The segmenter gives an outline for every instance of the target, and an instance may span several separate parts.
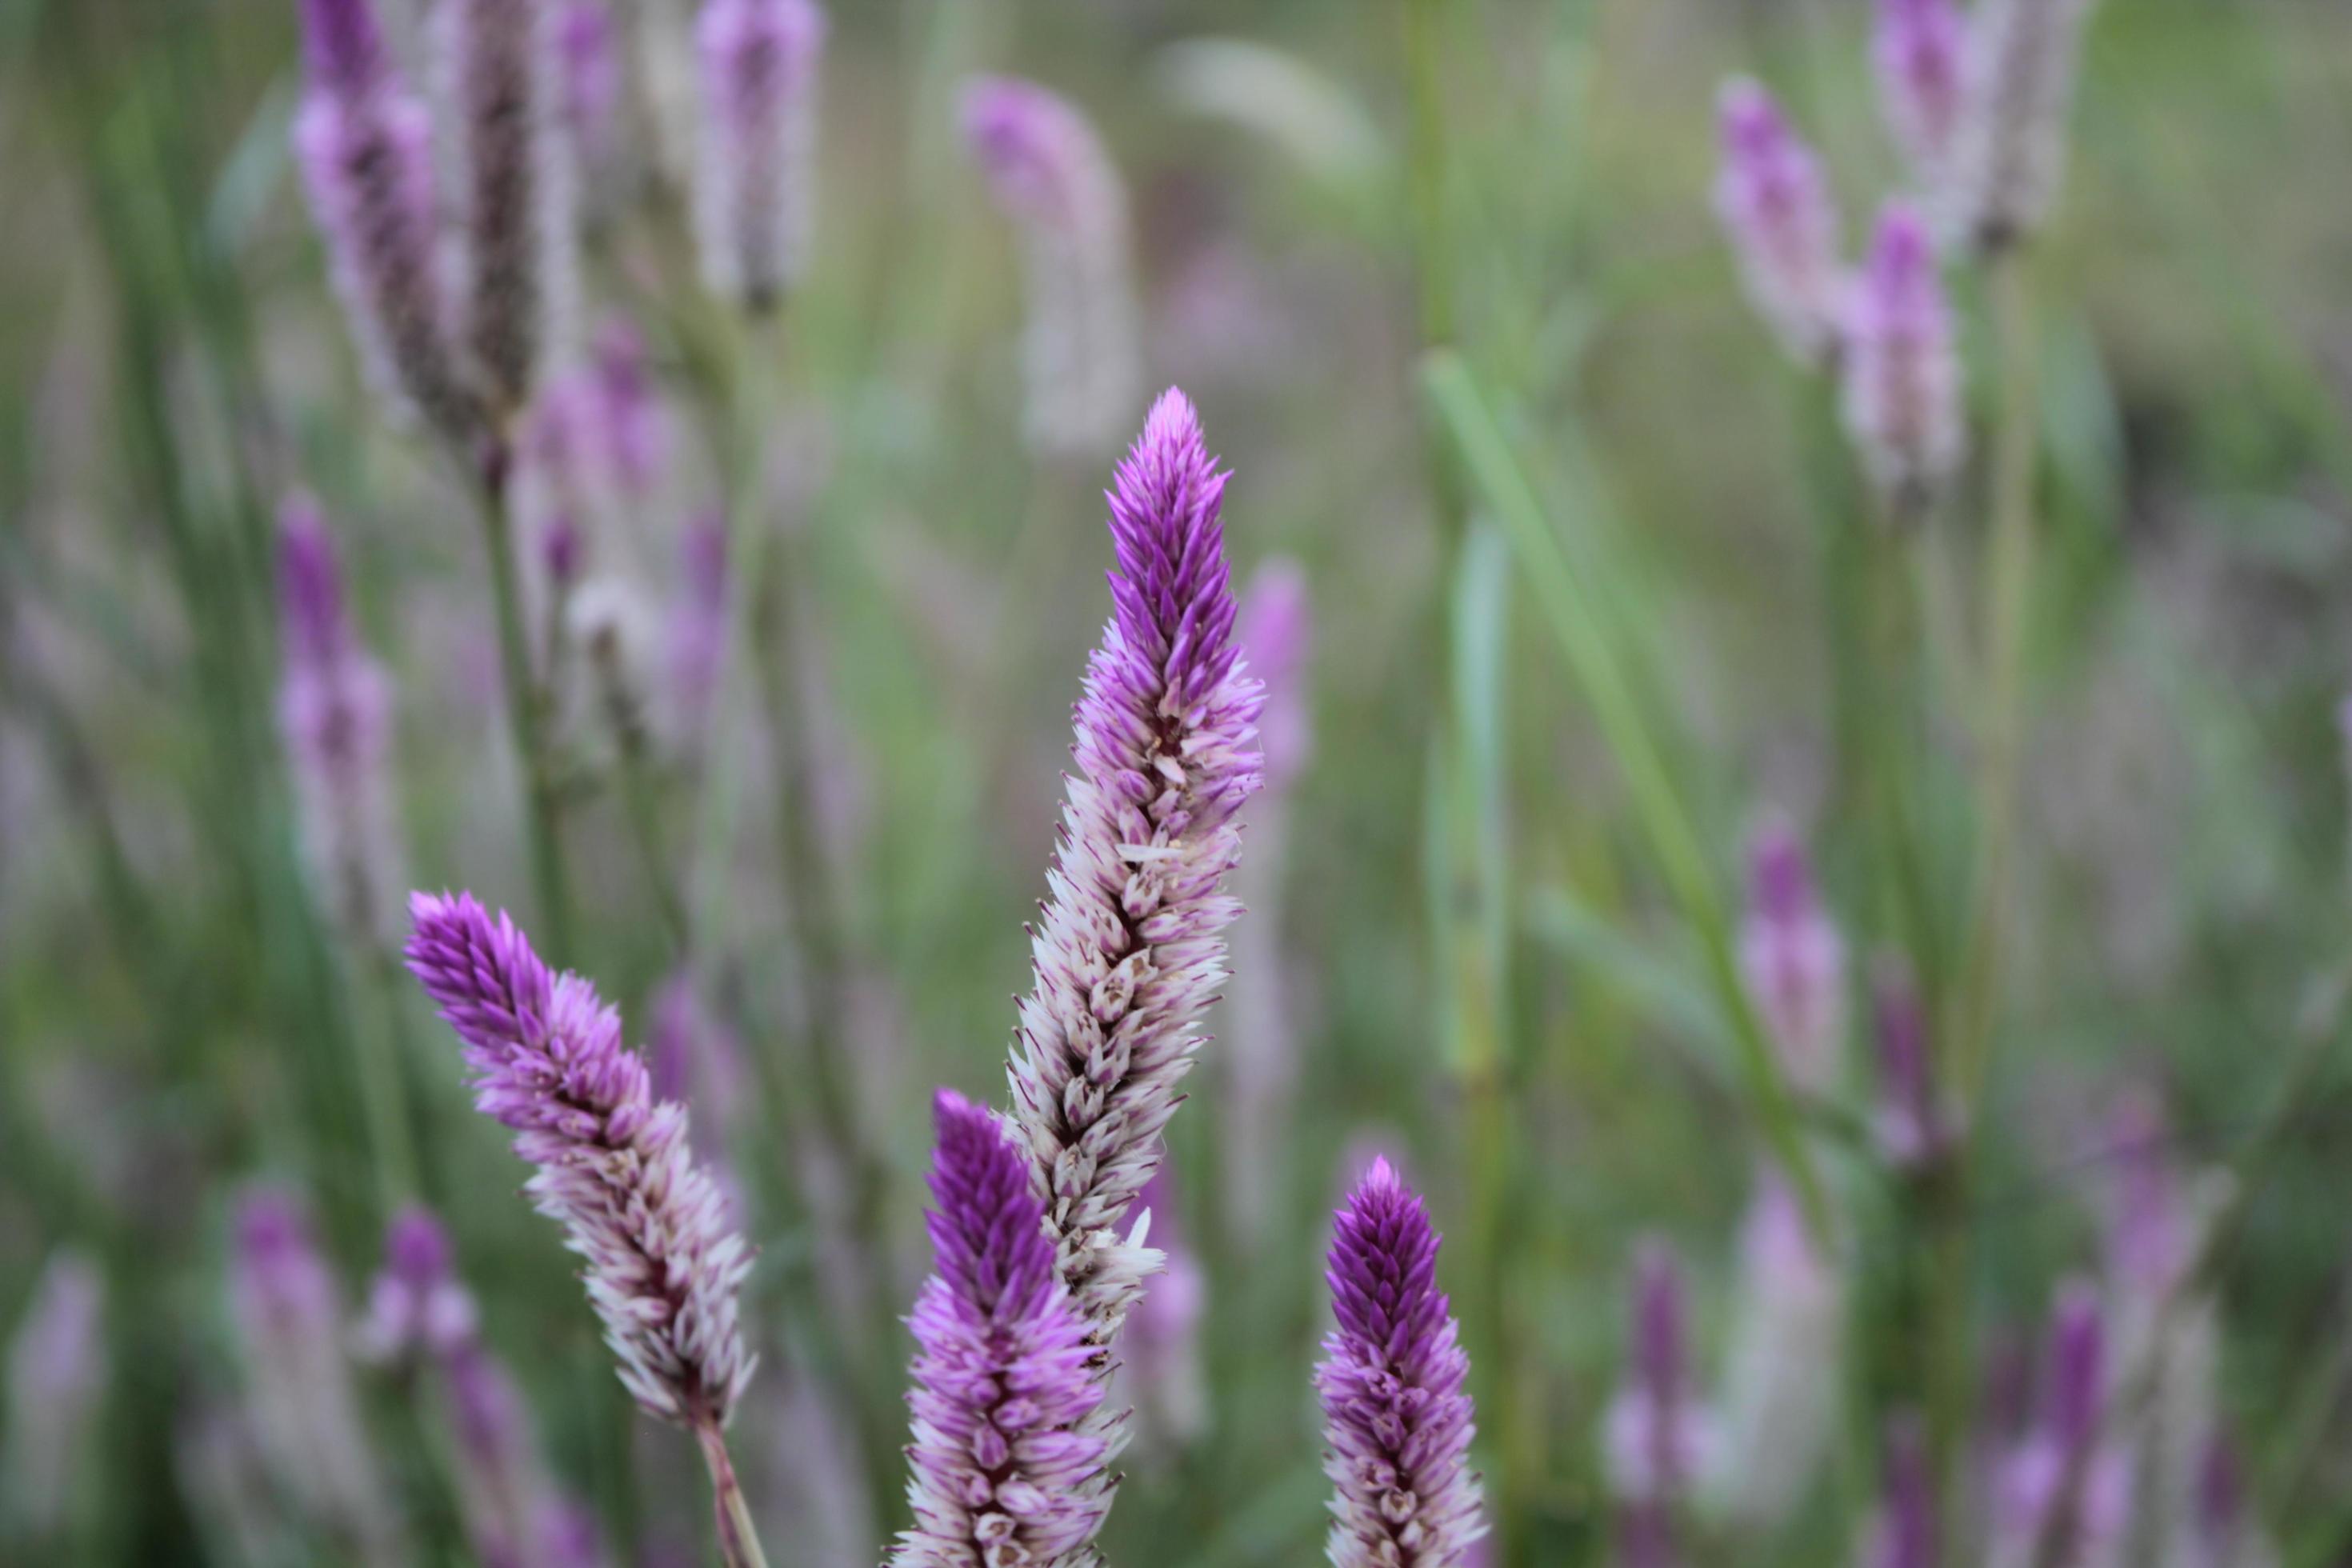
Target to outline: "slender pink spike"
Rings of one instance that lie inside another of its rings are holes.
[[[702,143],[695,181],[697,233],[705,283],[719,297],[755,313],[772,310],[798,280],[806,265],[814,225],[819,66],[826,31],[825,16],[811,0],[705,0],[695,31],[702,102]]]
[[[2019,242],[2042,225],[2054,204],[2063,174],[2067,124],[2082,36],[2094,0],[1979,0],[1971,16],[1963,110],[1955,145],[1951,197],[1956,235],[1987,251]]]
[[[1966,455],[1961,366],[1933,239],[1924,220],[1908,206],[1895,202],[1882,212],[1873,247],[1848,299],[1843,408],[1846,426],[1875,481],[1902,517],[1916,517],[1948,488]]]
[[[60,1248],[44,1267],[6,1348],[6,1444],[8,1495],[27,1541],[62,1540],[79,1501],[99,1479],[89,1464],[88,1437],[101,1409],[110,1373],[105,1318],[105,1278],[92,1259],[71,1248]]]
[[[1743,976],[1792,1086],[1810,1095],[1824,1095],[1833,1089],[1842,1067],[1846,1023],[1845,958],[1843,941],[1821,897],[1801,840],[1785,826],[1774,823],[1759,832],[1751,845],[1748,902],[1738,937],[1738,959]]]
[[[1915,180],[1922,193],[1937,193],[1947,176],[1962,118],[1968,26],[1955,0],[1880,0],[1874,54],[1883,111],[1897,143],[1910,163]]]
[[[1725,83],[1718,100],[1722,162],[1714,196],[1717,214],[1730,238],[1748,292],[1758,310],[1799,359],[1814,363],[1834,352],[1839,335],[1843,286],[1839,214],[1815,153],[1794,133],[1775,100],[1758,81],[1738,77]]]

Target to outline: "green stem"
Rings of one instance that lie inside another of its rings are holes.
[[[2038,435],[2036,364],[2031,296],[2023,253],[2011,247],[1994,255],[1990,269],[2000,375],[2000,421],[1994,455],[1992,529],[1985,576],[1984,689],[1978,779],[1979,833],[1974,913],[1966,960],[1966,977],[1954,1035],[1956,1080],[1964,1108],[1973,1109],[1981,1100],[2000,1006],[2004,959],[2012,911],[2019,772],[2024,719],[2027,635],[2036,542],[2032,502]]]
[[[396,997],[381,979],[388,964],[377,962],[373,945],[366,950],[350,949],[343,954],[344,992],[353,1005],[352,1030],[370,1139],[375,1154],[382,1220],[386,1221],[418,1193],[418,1164],[410,1127],[410,1110],[400,1050]]]
[[[569,889],[562,842],[562,805],[546,739],[546,697],[533,675],[516,564],[505,456],[500,454],[487,461],[478,495],[498,621],[504,695],[512,742],[525,780],[525,813],[541,951],[558,965],[575,961]]]
[[[727,1568],[768,1568],[755,1525],[728,1452],[724,1437],[715,1424],[705,1422],[694,1429],[713,1486],[716,1525],[722,1560]]]
[[[1792,1184],[1811,1237],[1825,1255],[1834,1251],[1827,1199],[1800,1127],[1799,1110],[1748,995],[1734,951],[1729,913],[1657,740],[1652,733],[1634,689],[1585,584],[1579,578],[1550,531],[1543,508],[1466,364],[1443,349],[1429,356],[1423,375],[1427,390],[1475,485],[1502,524],[1627,784],[1663,875],[1701,943],[1707,974],[1732,1033],[1750,1105],[1773,1155]]]

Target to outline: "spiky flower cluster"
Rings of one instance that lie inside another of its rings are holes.
[[[306,862],[328,912],[340,930],[355,941],[389,943],[396,921],[400,863],[395,806],[388,771],[393,692],[385,672],[360,646],[350,626],[333,545],[316,505],[298,497],[281,510],[279,542],[280,613],[283,668],[278,701],[280,724],[290,763]]]
[[[499,427],[526,406],[572,311],[577,289],[576,178],[562,122],[563,93],[557,8],[551,0],[448,0],[442,15],[445,77],[459,174],[457,207],[461,271],[460,337],[491,417]]]
[[[1767,89],[1752,79],[1738,78],[1724,84],[1717,110],[1723,159],[1714,197],[1717,214],[1733,243],[1746,287],[1757,309],[1800,360],[1813,363],[1832,353],[1837,342],[1843,286],[1839,215],[1829,185],[1813,151],[1797,135]]]
[[[1328,1445],[1324,1466],[1336,1489],[1327,1552],[1335,1568],[1459,1568],[1484,1531],[1478,1481],[1466,1468],[1474,1411],[1465,1386],[1469,1364],[1434,1272],[1440,1241],[1423,1204],[1384,1158],[1377,1159],[1339,1213],[1327,1273],[1338,1321],[1316,1373]]]
[[[1027,1161],[997,1116],[944,1089],[933,1103],[938,1140],[928,1226],[936,1261],[910,1321],[919,1349],[913,1363],[909,1497],[916,1524],[899,1536],[891,1568],[1029,1568],[1082,1553],[1102,1522],[1109,1497],[1097,1483],[1108,1454],[1106,1440],[1085,1423],[1103,1398],[1085,1327],[1061,1282]]]
[[[818,65],[826,27],[824,14],[810,0],[706,0],[695,32],[701,82],[702,139],[694,187],[697,235],[705,282],[719,296],[751,311],[772,308],[803,270],[813,222]]]
[[[1037,450],[1053,455],[1086,456],[1110,445],[1126,429],[1139,390],[1139,362],[1126,194],[1116,169],[1090,123],[1073,104],[1039,86],[1010,78],[981,78],[964,89],[964,135],[998,202],[1017,226],[1023,243],[1027,308],[1024,352],[1027,437]]]
[[[307,86],[292,137],[315,217],[328,245],[335,284],[373,384],[403,415],[415,414],[446,439],[464,441],[477,431],[478,404],[453,350],[454,318],[449,280],[442,263],[428,114],[394,67],[370,0],[303,0]]]
[[[1882,110],[1893,136],[1909,162],[1915,181],[1923,194],[1937,191],[1945,178],[1963,113],[1968,25],[1953,0],[1880,0],[1874,53]]]
[[[1758,833],[1750,848],[1748,903],[1738,939],[1738,959],[1744,981],[1791,1083],[1805,1093],[1820,1095],[1835,1087],[1845,1026],[1844,947],[1837,929],[1822,901],[1801,840],[1784,826],[1773,823]]]
[[[408,965],[466,1047],[479,1110],[516,1131],[515,1152],[539,1168],[525,1188],[541,1212],[566,1226],[568,1245],[588,1261],[585,1283],[626,1387],[647,1412],[712,1433],[723,1427],[752,1372],[738,1324],[737,1293],[751,1264],[744,1244],[728,1226],[721,1190],[691,1155],[686,1107],[653,1099],[646,1062],[624,1045],[619,1016],[575,973],[551,974],[509,918],[492,919],[473,896],[416,894],[410,900],[415,927],[407,945]]]
[[[2063,173],[2065,132],[2083,30],[2094,0],[1981,0],[1972,18],[1967,63],[1965,107],[1954,151],[1951,191],[1954,233],[1990,251],[2018,242],[2041,226],[2055,200]]]
[[[1017,1045],[1010,1073],[1013,1116],[1034,1163],[1059,1270],[1096,1338],[1106,1343],[1135,1298],[1147,1260],[1120,1247],[1114,1230],[1160,1160],[1160,1137],[1200,1043],[1196,1026],[1224,972],[1223,931],[1241,911],[1221,884],[1241,853],[1234,814],[1261,782],[1255,737],[1263,689],[1246,671],[1233,635],[1235,613],[1219,515],[1225,479],[1208,453],[1191,404],[1172,390],[1157,403],[1109,497],[1117,569],[1109,577],[1115,606],[1075,711],[1077,776],[1069,779],[1062,837],[1033,945],[1034,989],[1020,1004]]]
[[[1950,481],[1967,453],[1961,369],[1934,242],[1927,223],[1906,205],[1894,202],[1882,212],[1871,250],[1849,297],[1845,326],[1843,413],[1849,432],[1877,485],[1900,515],[1914,515]]]

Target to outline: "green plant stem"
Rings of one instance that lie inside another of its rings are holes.
[[[410,1125],[410,1111],[401,1052],[396,998],[383,978],[390,965],[378,958],[383,949],[373,943],[347,947],[341,966],[355,1016],[352,1023],[371,1144],[374,1152],[381,1220],[386,1221],[418,1193],[418,1163]]]
[[[486,463],[478,497],[498,622],[504,697],[512,743],[525,781],[525,817],[541,949],[558,967],[576,961],[568,880],[562,839],[562,804],[546,736],[546,695],[533,674],[515,558],[506,459],[502,454]]]
[[[1801,1132],[1796,1103],[1753,1008],[1734,953],[1729,912],[1631,681],[1584,584],[1579,579],[1550,531],[1543,509],[1466,363],[1443,349],[1428,356],[1424,384],[1464,461],[1470,481],[1498,517],[1627,784],[1661,870],[1702,946],[1707,975],[1731,1029],[1749,1104],[1776,1161],[1790,1178],[1814,1244],[1826,1255],[1835,1251],[1826,1196]]]
[[[625,677],[600,659],[598,676],[608,722],[615,738],[621,794],[647,884],[654,891],[656,906],[676,957],[683,960],[690,946],[690,931],[686,902],[672,858],[663,841],[660,795],[643,714],[628,690]]]
[[[715,1423],[706,1422],[696,1426],[696,1436],[713,1486],[717,1533],[724,1568],[768,1568],[755,1526],[722,1436]]]
[[[2000,366],[2000,413],[1993,462],[1993,516],[1984,580],[1984,644],[1978,787],[1979,833],[1974,908],[1953,1039],[1955,1079],[1964,1110],[1972,1110],[1981,1100],[1998,1017],[2012,910],[2020,765],[2024,723],[2026,656],[2036,541],[2032,489],[2037,461],[2038,394],[2033,321],[2025,255],[2012,246],[1992,257],[1989,276]]]

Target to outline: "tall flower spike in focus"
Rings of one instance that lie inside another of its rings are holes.
[[[746,1561],[751,1528],[721,1435],[753,1371],[738,1322],[738,1292],[751,1262],[743,1243],[728,1226],[722,1191],[691,1152],[687,1109],[652,1097],[646,1061],[624,1045],[620,1017],[580,975],[551,973],[508,917],[493,920],[472,895],[414,894],[407,964],[465,1046],[479,1110],[516,1132],[515,1152],[538,1169],[524,1188],[540,1212],[565,1226],[567,1245],[587,1261],[583,1279],[625,1386],[646,1412],[695,1432],[717,1489],[720,1538],[731,1563]]]
[[[1840,249],[1840,217],[1817,156],[1792,131],[1779,106],[1761,84],[1743,76],[1723,85],[1718,108],[1722,163],[1714,195],[1717,215],[1731,240],[1748,291],[1758,310],[1800,360],[1811,364],[1827,357],[1836,350],[1844,281]]]
[[[827,26],[824,15],[811,0],[706,0],[695,27],[700,85],[701,147],[693,182],[697,236],[705,283],[715,294],[754,314],[772,310],[804,270],[814,221],[819,62]]]
[[[1844,946],[1824,904],[1801,840],[1785,826],[1775,823],[1759,829],[1749,849],[1748,902],[1738,940],[1741,973],[1793,1088],[1817,1097],[1833,1090],[1841,1066],[1846,1019]]]
[[[1121,1247],[1115,1230],[1159,1162],[1160,1136],[1199,1045],[1198,1024],[1224,973],[1223,931],[1241,911],[1222,883],[1241,856],[1235,813],[1261,783],[1255,732],[1264,694],[1241,660],[1220,513],[1224,484],[1188,401],[1172,389],[1156,404],[1108,498],[1117,568],[1108,577],[1115,605],[1075,710],[1077,775],[1067,782],[1062,835],[1033,946],[1034,989],[1022,1002],[1010,1078],[1013,1116],[1034,1161],[1061,1273],[1097,1342],[1107,1344],[1138,1293],[1148,1260]]]
[[[1908,160],[1918,192],[1928,197],[1939,193],[1947,177],[1962,113],[1968,28],[1955,0],[1880,0],[1873,50],[1882,109],[1895,141]]]
[[[1882,212],[1869,255],[1848,297],[1843,373],[1843,413],[1847,429],[1897,520],[1916,520],[1949,483],[1966,453],[1961,366],[1933,239],[1926,221],[1906,204],[1892,203]]]
[[[445,439],[462,445],[478,434],[478,405],[456,353],[450,284],[442,261],[429,118],[397,71],[370,0],[301,0],[305,39],[305,89],[293,128],[293,145],[313,213],[329,251],[335,287],[372,381],[400,414],[418,416]]]
[[[919,1348],[912,1367],[909,1500],[916,1523],[899,1536],[890,1568],[971,1568],[1084,1562],[1110,1500],[1099,1482],[1108,1444],[1086,1420],[1103,1398],[1085,1327],[1060,1279],[1027,1160],[997,1116],[946,1089],[934,1101],[937,1143],[928,1227],[936,1262],[909,1321]]]
[[[1126,193],[1118,173],[1093,127],[1074,105],[1043,88],[1014,79],[986,77],[967,84],[963,103],[964,137],[1022,241],[1027,311],[1024,344],[1027,435],[1034,448],[1052,456],[1085,457],[1106,447],[1126,429],[1140,389],[1140,363]]]
[[[315,504],[299,498],[288,501],[280,515],[279,578],[283,665],[278,703],[280,723],[291,766],[305,859],[324,909],[347,939],[388,946],[396,929],[401,868],[400,841],[389,770],[393,690],[384,671],[359,645],[350,626],[333,545]]]
[[[1979,0],[1970,20],[1963,110],[1956,140],[1950,192],[1956,237],[1988,252],[2023,240],[2047,218],[2062,182],[2066,148],[2066,126],[2083,32],[2093,0]]]
[[[1477,1478],[1466,1469],[1474,1412],[1465,1386],[1468,1366],[1446,1297],[1436,1286],[1435,1265],[1441,1241],[1421,1201],[1383,1158],[1376,1160],[1339,1215],[1327,1272],[1337,1320],[1314,1377],[1325,1417],[1326,1472],[1336,1487],[1327,1554],[1334,1568],[1460,1568],[1485,1531]]]
[[[439,23],[459,183],[456,214],[461,268],[459,336],[499,435],[529,403],[575,310],[578,284],[577,180],[562,118],[564,92],[555,0],[446,0]]]

